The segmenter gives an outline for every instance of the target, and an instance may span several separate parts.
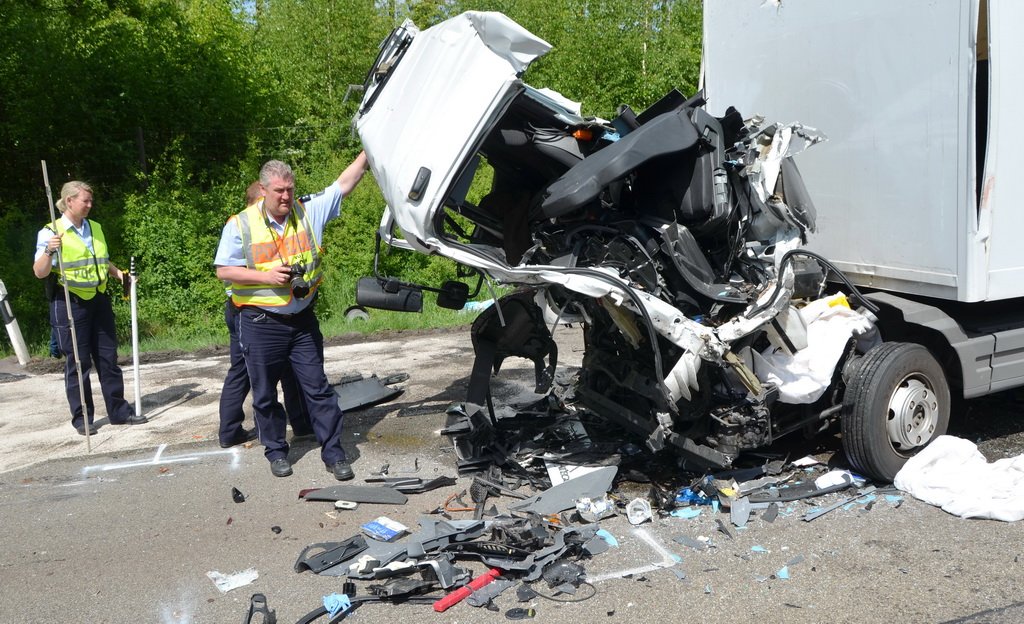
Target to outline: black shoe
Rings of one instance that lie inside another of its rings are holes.
[[[133,425],[144,424],[148,422],[148,420],[145,416],[139,415],[132,413],[130,417],[123,421],[116,421],[110,420],[110,424],[115,425]]]
[[[342,481],[350,480],[354,478],[354,473],[349,463],[345,460],[341,460],[333,464],[324,464],[328,472],[332,472],[337,480]]]
[[[86,436],[86,430],[84,425],[80,425],[78,426],[74,426],[79,435]],[[88,434],[90,435],[94,435],[97,433],[97,429],[94,425],[90,424]]]
[[[271,472],[276,477],[286,477],[293,474],[292,468],[290,462],[286,459],[277,459],[272,461],[271,462]]]
[[[255,429],[247,430],[242,429],[238,434],[226,440],[221,439],[219,443],[221,448],[228,448],[242,444],[257,439],[257,433]]]

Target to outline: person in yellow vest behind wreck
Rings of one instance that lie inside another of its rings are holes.
[[[341,444],[343,415],[324,371],[323,338],[313,309],[322,274],[320,253],[324,227],[329,221],[340,216],[341,202],[359,183],[367,167],[366,154],[361,152],[324,191],[303,201],[295,197],[294,173],[287,164],[273,159],[262,166],[259,177],[263,200],[249,206],[225,224],[214,262],[218,279],[231,283],[232,301],[241,308],[238,331],[252,388],[254,420],[274,477],[291,476],[284,409],[277,398],[277,386],[288,363],[303,394],[325,467],[339,480],[352,479],[354,475]]]
[[[72,416],[72,424],[79,434],[94,433],[94,407],[88,372],[95,362],[109,422],[114,425],[133,425],[147,422],[146,418],[137,414],[124,397],[123,373],[117,363],[117,344],[113,311],[108,292],[110,277],[123,283],[126,274],[111,262],[103,230],[98,222],[87,218],[93,206],[93,191],[87,183],[72,181],[63,185],[57,206],[62,214],[60,219],[43,227],[38,233],[33,271],[37,278],[48,280],[53,272],[57,274],[56,287],[52,289],[50,308],[51,325],[57,330],[59,349],[67,356],[65,368],[65,385]],[[68,291],[78,353],[74,353],[64,288]],[[76,360],[81,362],[82,379],[86,404],[83,411]],[[56,255],[59,249],[63,266],[62,273]]]

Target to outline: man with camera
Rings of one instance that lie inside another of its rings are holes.
[[[223,229],[215,260],[218,278],[231,283],[232,300],[240,309],[238,332],[252,387],[254,421],[273,475],[281,477],[292,475],[284,410],[277,397],[277,384],[289,362],[304,396],[326,468],[340,481],[354,478],[340,441],[343,419],[336,396],[328,383],[323,364],[323,339],[314,311],[316,292],[322,278],[320,258],[322,236],[326,223],[340,215],[341,200],[356,187],[368,165],[363,152],[323,192],[300,200],[295,197],[294,173],[286,163],[271,159],[260,170],[260,186],[264,198],[231,218]]]

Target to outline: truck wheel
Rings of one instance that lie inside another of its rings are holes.
[[[853,468],[866,476],[890,483],[908,458],[946,431],[949,423],[950,405],[949,387],[941,366],[925,347],[910,343],[888,342],[875,347],[865,355],[846,386],[841,421],[843,448]]]

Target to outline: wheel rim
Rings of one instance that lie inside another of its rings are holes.
[[[887,432],[894,449],[898,451],[908,451],[926,445],[935,433],[939,418],[940,412],[938,399],[928,379],[920,374],[911,374],[904,378],[894,391],[889,401],[887,419]]]

